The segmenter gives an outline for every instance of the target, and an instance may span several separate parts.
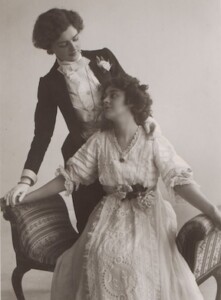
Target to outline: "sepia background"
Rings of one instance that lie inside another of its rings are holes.
[[[154,116],[160,124],[164,135],[170,140],[178,152],[193,167],[195,178],[211,201],[216,204],[221,203],[219,191],[221,175],[221,142],[220,138],[221,120],[221,87],[219,83],[221,76],[221,13],[219,0],[69,0],[2,0],[0,16],[1,45],[0,49],[1,61],[1,111],[0,115],[1,135],[1,148],[0,195],[3,195],[18,182],[32,139],[34,126],[33,120],[36,103],[39,77],[45,75],[54,63],[55,57],[47,55],[45,51],[34,48],[31,41],[34,22],[39,14],[51,8],[56,7],[77,10],[84,19],[85,28],[81,35],[82,49],[97,49],[105,47],[110,48],[126,71],[149,85],[149,90],[154,102],[153,109]],[[61,145],[67,133],[66,127],[59,113],[54,135],[39,173],[37,187],[54,177],[56,167],[63,162],[60,152]],[[15,299],[10,283],[10,275],[16,263],[12,248],[9,224],[1,217],[1,234],[2,300]],[[24,278],[24,287],[28,299],[49,299],[51,273],[31,271]],[[179,226],[198,212],[188,204],[175,204]],[[201,286],[206,300],[212,300],[215,293],[215,285],[212,279]],[[71,200],[66,199],[73,225],[75,223]]]

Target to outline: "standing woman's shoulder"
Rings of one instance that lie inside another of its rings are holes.
[[[104,75],[109,74],[112,76],[110,77],[115,77],[128,76],[128,75],[124,70],[115,56],[111,50],[105,47],[105,48],[100,49],[96,50],[89,50],[85,51],[85,50],[82,51],[82,55],[96,63],[97,67],[103,72]]]
[[[82,55],[87,57],[89,58],[93,58],[97,56],[100,57],[104,57],[102,58],[107,59],[114,56],[114,54],[107,48],[105,47],[101,49],[91,50],[82,50]]]

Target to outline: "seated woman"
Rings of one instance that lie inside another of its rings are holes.
[[[76,243],[58,259],[53,279],[51,296],[51,300],[71,299],[80,300],[87,299],[102,300],[106,299],[145,300],[185,300],[190,299],[199,300],[203,299],[194,277],[185,261],[177,249],[175,240],[177,227],[176,217],[171,205],[163,199],[158,188],[158,179],[161,174],[171,197],[180,196],[209,216],[221,229],[221,215],[218,209],[206,199],[193,179],[192,170],[184,160],[176,154],[175,150],[165,137],[156,129],[152,135],[145,124],[146,118],[150,115],[152,102],[146,90],[146,86],[140,84],[136,79],[130,78],[113,79],[104,86],[102,99],[104,114],[102,129],[93,135],[68,162],[66,169],[59,167],[57,177],[39,189],[27,195],[22,202],[29,202],[58,193],[66,189],[69,194],[81,184],[89,185],[98,178],[107,193],[93,211],[82,234]]]

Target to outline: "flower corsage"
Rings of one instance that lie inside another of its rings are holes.
[[[102,56],[100,57],[96,56],[96,61],[99,68],[100,68],[105,72],[111,71],[110,70],[112,65],[110,64],[109,60],[105,60]]]

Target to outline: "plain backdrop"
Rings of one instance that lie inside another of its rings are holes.
[[[221,141],[220,137],[221,123],[221,87],[220,83],[221,73],[221,21],[220,0],[62,0],[1,0],[0,19],[1,42],[0,51],[1,64],[0,95],[1,106],[0,117],[0,143],[0,197],[18,182],[33,136],[34,124],[33,120],[36,103],[39,77],[45,75],[54,63],[55,57],[47,55],[45,51],[34,48],[31,41],[34,22],[39,14],[53,7],[72,9],[78,11],[85,21],[85,29],[82,33],[82,49],[97,49],[105,47],[110,48],[128,73],[139,78],[143,83],[147,83],[154,102],[153,109],[154,115],[160,124],[164,134],[172,143],[180,155],[192,166],[196,179],[209,199],[214,203],[220,203],[221,163]],[[37,187],[53,178],[57,165],[64,163],[59,150],[67,133],[63,119],[58,115],[55,132],[39,173]],[[4,300],[14,298],[10,282],[11,273],[16,263],[11,242],[9,223],[4,220],[2,236],[2,280],[5,293]],[[49,295],[51,275],[41,272],[34,271],[25,278],[25,289],[31,299],[49,299]],[[187,204],[175,205],[179,226],[198,212]],[[213,299],[215,282],[205,286],[206,299]],[[73,218],[71,199],[67,199],[70,214]]]
[[[78,11],[84,19],[85,28],[81,35],[82,43],[82,49],[97,49],[105,47],[110,48],[126,71],[149,85],[149,90],[154,102],[153,108],[154,116],[160,124],[164,135],[170,140],[178,152],[192,167],[194,171],[195,178],[211,201],[216,204],[220,203],[221,155],[221,141],[220,137],[221,121],[220,115],[221,107],[221,87],[219,83],[221,76],[221,33],[220,0],[74,0],[46,0],[1,0],[1,7],[1,99],[1,195],[5,194],[19,179],[30,145],[33,135],[34,124],[33,120],[37,97],[37,90],[39,77],[45,75],[54,63],[55,57],[49,55],[43,50],[34,48],[32,44],[32,31],[35,20],[39,14],[53,7],[72,9]],[[53,178],[57,166],[63,162],[60,152],[61,145],[67,134],[66,126],[59,113],[54,135],[38,175],[39,179],[36,187]],[[180,225],[196,212],[188,205],[184,205],[178,218]]]

